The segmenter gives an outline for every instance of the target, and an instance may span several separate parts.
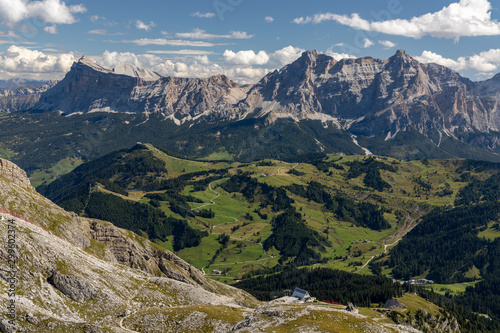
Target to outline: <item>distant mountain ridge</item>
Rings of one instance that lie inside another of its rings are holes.
[[[242,88],[222,74],[204,79],[191,79],[164,77],[152,71],[127,64],[121,64],[112,70],[101,67],[85,56],[76,62],[63,80],[43,94],[35,109],[44,110],[60,110],[66,113],[107,111],[141,113],[158,113],[170,118],[177,123],[205,118],[211,119],[238,120],[250,117],[266,117],[273,121],[278,118],[291,118],[295,120],[312,119],[330,122],[341,128],[365,135],[375,135],[382,132],[394,134],[412,127],[423,133],[433,129],[451,135],[458,129],[486,132],[500,130],[500,120],[497,110],[500,97],[500,78],[496,78],[476,83],[443,66],[432,64],[422,64],[401,50],[386,60],[375,59],[370,57],[336,60],[329,56],[315,51],[306,51],[294,62],[268,74],[253,86]]]
[[[12,79],[8,80],[0,80],[0,113],[7,113],[30,109],[35,106],[39,99],[41,94],[54,86],[58,82],[54,80],[46,81],[39,81],[19,79]]]

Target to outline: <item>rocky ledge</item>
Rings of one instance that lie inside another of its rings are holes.
[[[3,176],[17,185],[24,187],[30,186],[30,182],[27,176],[26,172],[13,163],[7,160],[0,158],[0,176]]]

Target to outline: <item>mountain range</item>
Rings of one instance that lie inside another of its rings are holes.
[[[151,71],[123,63],[112,70],[105,69],[84,56],[75,64],[65,78],[54,87],[43,93],[35,109],[44,110],[60,110],[65,113],[106,111],[142,113],[158,113],[182,122],[197,119],[241,120],[250,116],[266,117],[271,121],[277,118],[291,118],[298,121],[305,119],[317,119],[363,135],[373,135],[390,132],[393,137],[398,132],[413,127],[423,133],[434,129],[452,136],[456,130],[490,132],[500,129],[500,119],[497,112],[500,99],[500,76],[481,82],[474,82],[443,66],[420,63],[400,49],[395,55],[386,60],[374,59],[370,57],[337,61],[330,56],[313,51],[304,52],[300,58],[279,70],[269,73],[253,86],[241,87],[222,74],[205,79],[189,79],[165,77]]]
[[[40,157],[28,156],[27,150],[36,150],[53,165],[65,157],[93,158],[112,151],[129,147],[137,141],[153,143],[181,155],[198,158],[221,152],[233,159],[248,160],[263,158],[283,158],[312,151],[331,153],[374,154],[407,158],[467,158],[500,161],[500,119],[498,111],[500,98],[500,75],[481,82],[474,82],[445,67],[435,64],[422,64],[400,49],[390,58],[383,60],[369,57],[338,60],[316,51],[306,51],[294,62],[268,74],[255,84],[240,86],[222,74],[206,78],[187,78],[167,77],[146,69],[122,63],[113,69],[104,68],[85,56],[75,63],[63,79],[43,91],[33,92],[31,102],[3,109],[4,113],[10,110],[24,110],[1,120],[6,131],[0,141],[4,148],[17,152],[13,160],[29,170],[43,167]],[[97,123],[100,140],[90,153],[81,148],[74,152],[74,145],[86,145],[88,133],[94,131]],[[31,135],[29,142],[11,141],[20,131]],[[53,151],[73,151],[54,158]],[[58,139],[64,134],[71,146]],[[84,131],[82,124],[91,124]],[[49,146],[52,150],[43,153]]]
[[[39,100],[41,94],[55,85],[58,81],[53,80],[46,82],[33,80],[11,79],[9,80],[0,80],[0,110],[3,112],[13,112],[32,108]]]

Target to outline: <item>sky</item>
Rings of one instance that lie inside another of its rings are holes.
[[[326,0],[189,0],[183,1],[133,0],[0,0],[0,79],[21,78],[46,80],[63,78],[74,62],[85,54],[103,67],[112,68],[123,62],[151,69],[163,75],[186,77],[206,77],[222,73],[241,84],[257,82],[267,73],[294,61],[304,50],[316,50],[338,59],[370,56],[376,58],[386,59],[401,49],[423,63],[434,62],[448,67],[473,80],[484,80],[500,72],[500,1],[482,0],[357,0],[342,1]]]

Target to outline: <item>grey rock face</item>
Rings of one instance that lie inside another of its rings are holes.
[[[42,95],[35,109],[46,110],[60,110],[67,113],[82,112],[108,111],[142,113],[159,113],[169,116],[177,115],[190,118],[230,108],[238,100],[238,96],[244,97],[241,88],[222,74],[205,79],[190,79],[170,77],[160,77],[157,73],[123,65],[117,67],[115,72],[104,68],[97,65],[84,56],[80,61],[75,63],[66,77],[53,88]]]
[[[392,298],[388,300],[387,300],[383,307],[384,308],[394,310],[405,308],[406,308],[406,305],[402,303],[399,300]]]
[[[330,57],[313,51],[307,51],[295,62],[267,75],[249,91],[248,97],[241,103],[240,108],[248,109],[262,108],[261,115],[272,113],[280,116],[293,115],[297,120],[310,118],[317,119],[319,115],[344,120],[348,129],[367,135],[372,135],[389,131],[401,131],[411,126],[422,132],[434,129],[453,132],[457,127],[474,128],[484,131],[496,130],[500,123],[491,114],[491,108],[476,95],[476,85],[448,68],[434,64],[421,64],[401,50],[387,60],[374,59],[370,57],[337,61]]]
[[[28,176],[27,178],[26,172],[13,163],[7,160],[0,158],[0,175],[5,177],[14,183],[19,186],[26,187],[30,186],[30,182]]]
[[[75,301],[80,302],[97,298],[97,293],[93,286],[86,282],[81,279],[72,276],[61,274],[56,271],[54,271],[47,281],[64,294]]]
[[[500,130],[500,117],[497,111],[500,98],[500,78],[474,83],[448,68],[434,64],[422,64],[400,49],[394,56],[384,60],[368,57],[336,61],[332,57],[313,51],[304,52],[301,57],[292,63],[267,75],[253,86],[242,88],[221,74],[205,79],[194,79],[163,77],[151,71],[124,64],[112,70],[101,67],[85,57],[76,62],[63,80],[43,94],[34,108],[41,110],[60,110],[66,113],[103,111],[114,112],[155,113],[162,114],[179,124],[183,121],[196,120],[205,121],[242,119],[250,115],[258,117],[268,117],[269,121],[284,117],[296,119],[315,119],[334,122],[337,126],[368,136],[390,131],[393,134],[414,127],[422,133],[435,130],[452,135],[456,128],[467,131],[478,130],[484,132]]]

